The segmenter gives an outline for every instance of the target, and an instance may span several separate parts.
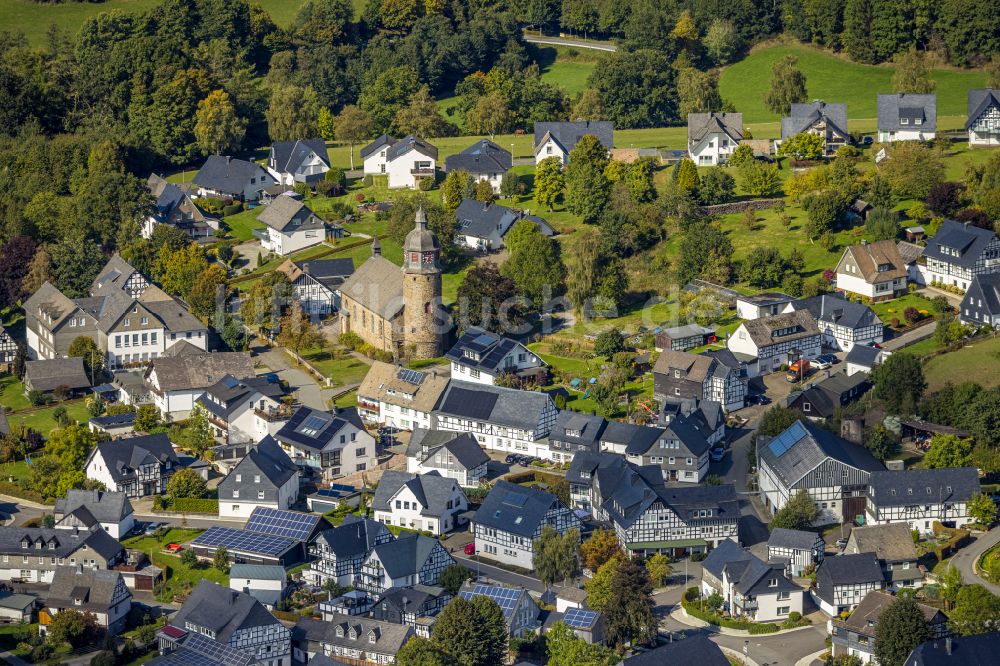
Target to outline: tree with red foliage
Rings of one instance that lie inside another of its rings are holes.
[[[14,305],[28,296],[22,289],[23,284],[36,250],[36,243],[31,237],[23,235],[13,237],[0,247],[0,265],[3,269],[0,273],[0,306],[7,306]]]
[[[959,222],[968,223],[973,226],[993,231],[994,225],[989,215],[982,210],[967,208],[955,214],[954,219]]]

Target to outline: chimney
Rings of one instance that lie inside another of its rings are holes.
[[[309,262],[304,262],[302,268],[303,273],[304,273],[308,275],[309,273]]]
[[[372,247],[372,256],[381,256],[381,245],[377,235],[376,235],[373,242]]]
[[[947,655],[950,656],[952,655],[952,639],[950,635],[945,638],[945,650]]]

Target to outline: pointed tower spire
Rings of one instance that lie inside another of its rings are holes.
[[[381,243],[376,232],[372,245],[372,256],[381,256]]]
[[[422,206],[422,204],[418,209],[415,216],[415,226],[420,229],[427,229],[427,218]]]

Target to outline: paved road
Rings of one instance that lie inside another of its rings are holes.
[[[882,343],[882,348],[888,351],[895,351],[921,340],[932,336],[936,328],[934,324],[930,323],[908,331]]]
[[[966,584],[979,583],[995,594],[1000,595],[1000,586],[993,584],[974,574],[973,569],[973,564],[986,550],[1000,542],[1000,526],[979,537],[971,544],[961,549],[951,560],[952,564],[958,568]]]
[[[523,38],[526,42],[537,44],[563,46],[609,52],[613,52],[617,51],[617,46],[612,43],[598,43],[557,37],[524,35]]]
[[[326,403],[337,391],[331,389],[321,388],[307,372],[293,366],[291,360],[281,348],[273,348],[266,350],[256,350],[262,363],[272,371],[277,373],[279,377],[287,382],[292,392],[303,405],[316,409],[327,410]]]

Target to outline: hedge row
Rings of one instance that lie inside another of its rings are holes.
[[[10,482],[6,480],[0,480],[0,494],[16,497],[39,503],[45,503],[45,498],[35,491],[26,489],[15,483]]]
[[[219,508],[219,503],[218,499],[208,498],[178,498],[174,499],[168,499],[164,503],[164,511],[168,511],[186,513],[195,513],[218,514]]]
[[[775,623],[762,623],[724,618],[716,614],[701,610],[693,601],[699,598],[698,588],[689,588],[685,593],[682,599],[682,606],[688,615],[717,626],[738,630],[744,630],[753,635],[775,633],[781,628]]]
[[[971,538],[971,534],[969,530],[944,527],[940,522],[936,521],[932,524],[932,530],[935,535],[945,534],[950,536],[948,541],[935,547],[932,551],[939,562],[943,561],[967,543]]]

